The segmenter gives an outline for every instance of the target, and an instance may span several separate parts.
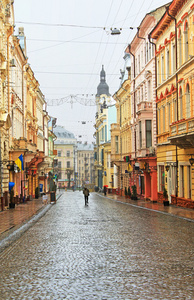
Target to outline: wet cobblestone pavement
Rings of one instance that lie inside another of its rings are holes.
[[[15,242],[0,254],[0,299],[81,299],[160,299],[194,299],[194,222],[192,222],[169,215],[162,214],[156,211],[147,210],[113,201],[95,194],[91,194],[88,207],[84,205],[83,193],[79,192],[66,192],[37,223],[26,232]]]

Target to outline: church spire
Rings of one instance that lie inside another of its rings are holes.
[[[100,73],[100,83],[97,88],[97,96],[99,96],[103,94],[107,95],[107,96],[111,95],[109,93],[109,87],[106,82],[106,74],[104,70],[104,65],[102,65],[102,69]]]

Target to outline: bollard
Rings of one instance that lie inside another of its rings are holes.
[[[4,199],[5,198],[1,197],[1,209],[3,212],[4,208]]]

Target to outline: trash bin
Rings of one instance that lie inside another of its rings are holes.
[[[51,193],[50,191],[50,201],[52,202],[56,202],[56,194],[53,190]]]

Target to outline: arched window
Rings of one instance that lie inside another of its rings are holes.
[[[182,37],[181,28],[179,31],[178,43],[178,47],[179,59],[179,68],[182,64],[182,43],[183,45],[182,41]]]
[[[189,84],[187,84],[186,89],[186,117],[189,118],[190,118],[191,114],[190,107],[190,89]]]
[[[185,52],[185,61],[187,61],[189,57],[189,53],[188,40],[188,24],[186,21],[184,31],[184,38]]]
[[[182,88],[180,88],[179,95],[179,104],[180,106],[179,113],[180,111],[179,116],[180,120],[183,119],[183,101],[182,92]]]

